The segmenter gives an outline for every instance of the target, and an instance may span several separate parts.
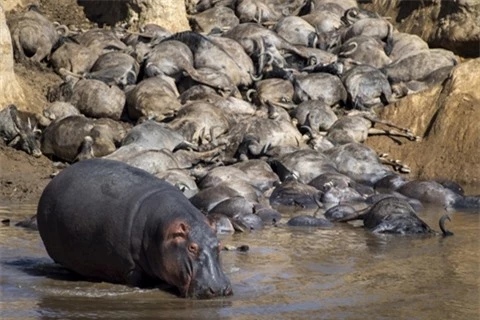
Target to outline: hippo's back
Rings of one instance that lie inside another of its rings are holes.
[[[37,212],[38,228],[48,253],[55,261],[84,276],[112,282],[126,283],[129,273],[138,267],[142,238],[141,230],[148,214],[142,207],[142,203],[149,197],[176,191],[174,187],[142,170],[127,165],[118,161],[102,159],[92,159],[79,162],[64,170],[50,182],[42,193]]]

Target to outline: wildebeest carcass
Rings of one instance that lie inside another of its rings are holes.
[[[38,63],[48,57],[52,50],[59,40],[60,35],[53,23],[40,13],[37,6],[31,5],[27,11],[9,21],[8,25],[11,33],[15,56],[17,60],[27,59]]]
[[[425,222],[418,217],[415,211],[412,207],[406,200],[396,197],[387,197],[377,202],[363,212],[357,211],[345,211],[341,214],[329,217],[335,221],[348,221],[358,219],[363,220],[364,227],[369,231],[375,233],[397,234],[406,235],[437,234]],[[445,220],[450,218],[445,215],[440,218],[439,223],[443,236],[454,235],[450,231],[446,230],[444,224]]]
[[[29,117],[27,123],[20,118],[16,105],[9,105],[0,111],[0,138],[9,146],[22,150],[35,157],[38,157],[42,155],[38,141],[38,136],[39,130],[32,128],[32,124]]]

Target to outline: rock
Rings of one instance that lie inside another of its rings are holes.
[[[101,28],[105,25],[113,26],[122,21],[126,20],[128,17],[128,0],[109,1],[99,0],[78,0],[78,5],[82,6],[86,17],[91,21],[96,22]]]
[[[2,57],[0,61],[0,109],[3,109],[4,106],[11,103],[22,106],[25,102],[25,96],[22,88],[18,82],[14,72],[14,63],[12,41],[6,21],[4,8],[2,3],[0,3],[0,57]],[[10,1],[11,6],[14,1]]]
[[[362,8],[374,11],[383,16],[392,17],[391,22],[401,31],[418,35],[428,42],[431,47],[440,47],[454,51],[457,54],[466,57],[480,57],[480,0],[441,1],[437,0],[429,1],[425,0],[419,1],[410,1],[394,0],[385,2],[384,0],[372,0],[371,3],[362,5]]]
[[[106,25],[113,26],[121,22],[128,22],[129,25],[137,28],[146,24],[156,24],[167,29],[173,33],[188,30],[190,30],[186,14],[185,2],[176,0],[121,0],[115,1],[93,0],[78,0],[78,4],[84,8],[84,12],[88,19],[97,23],[101,26]]]
[[[480,57],[458,65],[443,85],[438,85],[419,93],[408,96],[387,107],[380,111],[380,117],[412,129],[414,133],[422,138],[422,142],[399,144],[385,137],[372,137],[368,139],[367,144],[382,152],[387,152],[392,157],[406,163],[412,168],[411,177],[424,179],[445,178],[467,185],[480,186],[480,93],[478,89],[480,85]]]
[[[185,31],[190,29],[186,14],[185,1],[171,0],[167,1],[163,0],[130,0],[130,2],[136,4],[140,10],[139,11],[139,25],[143,25],[153,23],[165,28],[173,33],[178,32]],[[131,7],[136,10],[134,6]]]
[[[3,5],[3,9],[8,12],[9,11],[17,7],[18,6],[22,7],[29,3],[28,2],[27,0],[6,0],[2,1]],[[1,22],[1,18],[0,20]]]

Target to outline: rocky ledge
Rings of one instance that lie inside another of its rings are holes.
[[[382,118],[394,121],[398,124],[412,129],[414,133],[422,138],[421,142],[400,144],[393,140],[383,137],[370,137],[366,143],[378,150],[389,153],[390,157],[401,160],[412,168],[412,176],[419,178],[448,178],[463,184],[480,186],[480,90],[480,57],[458,65],[453,71],[451,75],[444,83],[417,94],[410,95],[384,108],[379,112]]]

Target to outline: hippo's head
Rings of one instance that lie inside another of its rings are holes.
[[[229,279],[225,275],[222,270],[219,258],[220,248],[220,244],[213,229],[203,220],[197,222],[193,225],[188,223],[184,220],[179,219],[169,224],[166,230],[162,230],[164,240],[161,246],[161,256],[160,261],[157,260],[162,267],[153,272],[159,272],[159,277],[175,287],[179,290],[181,296],[195,298],[211,298],[217,296],[224,296],[231,295],[232,291]]]

